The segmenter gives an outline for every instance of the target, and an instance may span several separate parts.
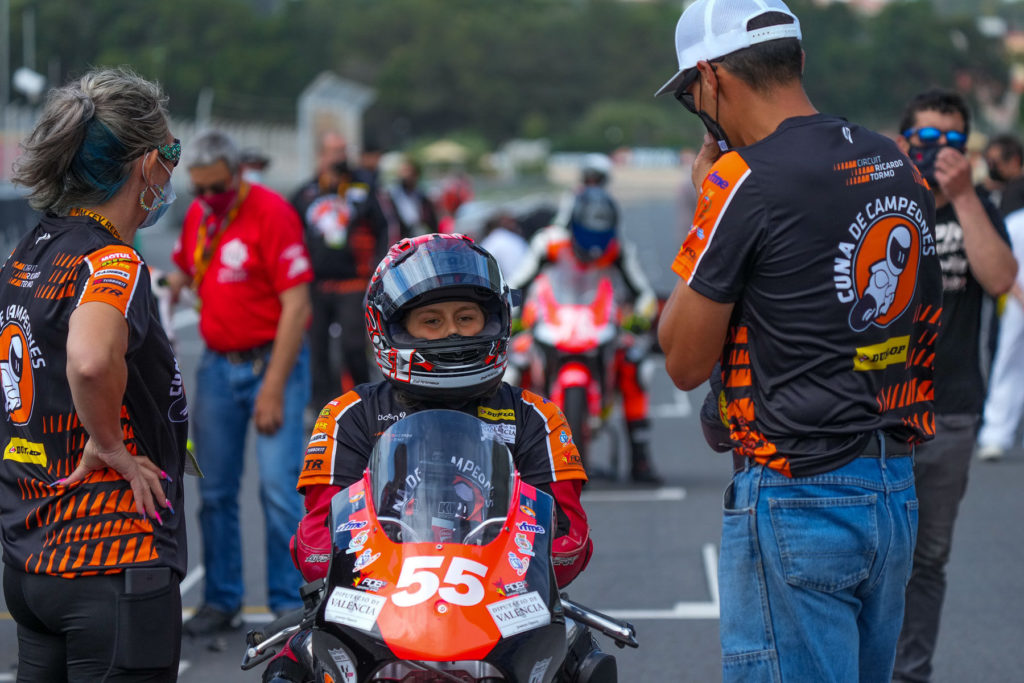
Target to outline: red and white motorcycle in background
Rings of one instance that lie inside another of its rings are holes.
[[[617,302],[611,278],[598,269],[560,267],[547,270],[536,278],[523,305],[521,319],[524,330],[514,337],[511,344],[510,367],[506,379],[527,388],[535,388],[561,407],[585,464],[588,451],[594,439],[601,431],[610,429],[609,420],[616,398],[616,354],[624,344],[641,344],[640,340],[621,331],[623,311]],[[618,438],[612,438],[612,470],[618,469]]]

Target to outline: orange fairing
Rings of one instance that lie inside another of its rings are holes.
[[[494,539],[484,545],[444,542],[396,542],[389,536],[399,525],[395,522],[380,522],[368,491],[372,490],[368,471],[363,480],[337,495],[349,499],[351,513],[346,518],[336,516],[334,564],[351,568],[351,583],[346,587],[337,566],[331,568],[333,588],[323,608],[323,619],[382,639],[397,658],[432,661],[483,660],[501,639],[550,624],[551,569],[548,561],[553,530],[551,497],[522,482],[515,473],[507,516],[479,535]]]

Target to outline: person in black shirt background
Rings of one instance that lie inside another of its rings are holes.
[[[981,198],[971,183],[970,163],[963,152],[969,130],[969,112],[963,99],[953,91],[929,90],[918,95],[909,103],[900,122],[900,145],[930,184],[936,203],[936,246],[942,270],[943,290],[940,329],[935,348],[934,374],[935,392],[935,440],[916,449],[914,472],[919,501],[919,529],[912,571],[906,594],[906,608],[894,672],[894,681],[929,681],[946,584],[945,567],[949,559],[954,524],[967,484],[968,472],[985,396],[979,356],[982,300],[985,294],[997,297],[1012,288],[1017,268],[1003,221],[995,206]]]

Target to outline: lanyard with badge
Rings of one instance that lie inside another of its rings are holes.
[[[193,289],[198,293],[200,285],[213,259],[219,248],[221,241],[229,226],[236,217],[250,189],[250,185],[243,181],[240,185],[237,198],[233,206],[224,220],[212,230],[213,234],[212,243],[208,244],[214,215],[211,211],[205,212],[198,227],[197,236],[193,257]]]
[[[78,207],[74,207],[69,212],[69,216],[77,217],[78,216],[86,216],[91,218],[98,222],[114,237],[120,241],[123,241],[115,226],[107,218],[100,214],[89,209]]]

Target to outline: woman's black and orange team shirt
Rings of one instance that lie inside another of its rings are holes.
[[[121,421],[128,452],[149,458],[172,478],[163,482],[167,497],[176,510],[183,510],[182,482],[187,434],[188,410],[181,376],[171,347],[160,323],[147,266],[135,250],[116,239],[93,217],[46,217],[11,254],[0,273],[0,366],[6,418],[0,428],[3,458],[0,462],[0,513],[5,563],[26,572],[66,577],[116,573],[133,566],[169,566],[183,577],[187,566],[184,519],[182,514],[164,514],[162,524],[139,516],[129,484],[110,468],[96,471],[70,489],[53,483],[70,475],[80,459],[88,435],[77,417],[66,375],[66,344],[70,314],[83,302],[102,301],[122,312],[128,324],[127,386],[121,409]]]

